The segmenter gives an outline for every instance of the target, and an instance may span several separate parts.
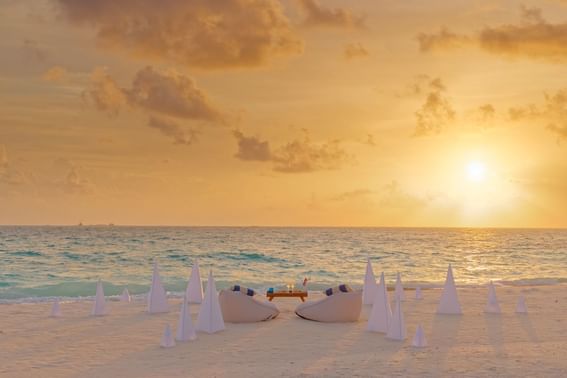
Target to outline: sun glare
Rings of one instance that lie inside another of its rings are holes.
[[[485,165],[481,162],[477,161],[472,161],[470,162],[469,162],[466,168],[466,175],[468,180],[475,182],[480,182],[484,180],[486,176],[486,169]]]

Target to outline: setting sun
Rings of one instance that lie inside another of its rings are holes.
[[[486,176],[486,168],[484,164],[484,163],[477,161],[472,161],[467,164],[466,171],[467,179],[474,182],[479,182],[484,181],[484,180]]]

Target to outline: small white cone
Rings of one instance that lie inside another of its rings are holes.
[[[131,302],[131,297],[129,292],[127,288],[124,288],[124,289],[120,297],[120,301],[123,302]]]
[[[372,304],[377,290],[376,280],[371,263],[370,258],[368,258],[364,280],[363,289],[363,304],[368,305]]]
[[[421,325],[418,325],[416,331],[415,335],[413,339],[412,344],[413,347],[422,348],[427,346],[427,342],[422,328]]]
[[[167,324],[165,328],[163,336],[162,335],[160,346],[164,348],[170,348],[176,346],[175,341],[172,334],[171,329],[169,324]]]
[[[209,273],[207,285],[204,298],[198,315],[197,324],[197,330],[211,334],[224,330],[225,326],[219,302],[218,296],[212,270]]]
[[[91,313],[91,315],[96,316],[101,316],[106,315],[105,300],[104,292],[102,283],[100,279],[97,282],[95,298]]]
[[[421,287],[417,287],[415,291],[415,299],[417,300],[421,300],[423,299],[423,295],[422,292]]]
[[[449,263],[446,279],[440,301],[437,310],[437,314],[462,314],[461,306],[460,305],[456,288],[453,276],[452,266]]]
[[[495,288],[492,281],[491,281],[488,286],[488,299],[487,304],[485,310],[486,313],[494,313],[498,314],[502,312],[501,311],[499,303],[496,294]]]
[[[404,301],[405,299],[405,295],[403,285],[401,279],[401,274],[398,272],[397,274],[395,290],[395,298],[397,298],[400,300]]]
[[[367,326],[367,331],[386,333],[388,329],[389,322],[391,321],[392,315],[387,289],[385,284],[384,273],[382,273],[377,288]]]
[[[169,311],[166,292],[161,282],[157,261],[155,261],[153,269],[152,282],[150,290],[148,294],[148,302],[147,311],[150,313],[163,313]]]
[[[528,313],[527,307],[525,301],[525,297],[522,295],[519,296],[515,312],[520,314],[524,314]]]
[[[185,296],[182,304],[181,311],[177,328],[176,341],[194,341],[197,337],[196,332],[191,318],[189,304],[186,296]]]
[[[392,315],[392,318],[388,326],[388,331],[385,337],[392,340],[401,341],[405,340],[406,336],[406,330],[405,321],[401,304],[400,300],[396,299],[395,304],[394,311]]]
[[[186,295],[190,303],[202,303],[203,297],[203,290],[199,267],[197,259],[192,268],[191,274],[186,290]]]
[[[62,315],[62,313],[60,307],[59,299],[57,298],[53,304],[52,307],[49,317],[61,317]]]

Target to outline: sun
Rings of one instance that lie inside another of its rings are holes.
[[[480,182],[485,180],[486,176],[486,168],[483,162],[477,161],[472,161],[467,164],[466,169],[466,176],[469,181],[476,182]]]

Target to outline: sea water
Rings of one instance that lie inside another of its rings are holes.
[[[152,262],[157,259],[166,289],[173,295],[184,291],[192,263],[198,259],[203,280],[213,270],[218,289],[237,283],[262,291],[270,287],[284,286],[289,283],[297,285],[307,276],[309,290],[317,290],[342,283],[361,286],[367,258],[371,259],[376,275],[384,271],[390,284],[394,284],[396,272],[400,272],[406,286],[438,286],[443,282],[448,264],[453,264],[457,285],[483,285],[490,280],[513,285],[567,283],[567,230],[505,229],[351,228],[176,227],[135,227],[109,226],[29,227],[1,226],[0,231],[0,302],[34,302],[56,297],[80,298],[94,295],[97,279],[103,279],[106,295],[118,295],[126,286],[131,293],[141,295],[147,292],[151,283]]]

